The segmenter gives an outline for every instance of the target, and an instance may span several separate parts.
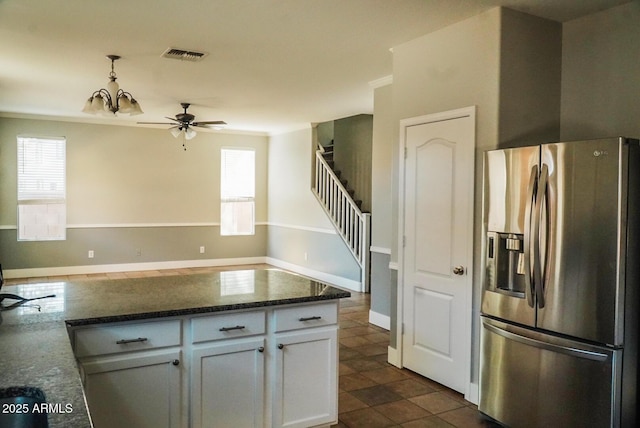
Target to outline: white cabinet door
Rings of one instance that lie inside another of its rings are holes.
[[[252,340],[224,341],[203,347],[193,348],[191,363],[191,412],[193,428],[210,427],[248,428],[264,426],[264,379],[265,375],[264,338],[257,338]]]
[[[114,356],[81,363],[84,375],[85,391],[91,415],[95,428],[131,427],[140,428],[169,428],[178,427],[180,423],[182,365],[180,361],[181,354],[180,350],[164,350],[141,352]]]
[[[273,349],[275,353],[275,381],[273,397],[273,427],[306,427],[337,422],[337,326],[329,328],[302,330],[291,333],[277,334]]]

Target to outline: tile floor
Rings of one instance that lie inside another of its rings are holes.
[[[387,363],[387,350],[390,332],[368,323],[370,295],[352,292],[351,298],[341,300],[339,342],[339,421],[334,428],[367,428],[390,427],[419,428],[492,428],[500,426],[484,419],[473,404],[465,400],[462,395],[439,384],[405,369],[399,369]],[[180,275],[226,270],[254,269],[269,268],[267,264],[204,268],[178,269],[49,277],[10,279],[6,281],[7,285],[79,279],[106,279]]]
[[[351,298],[341,300],[340,318],[339,411],[339,423],[333,427],[366,428],[391,427],[420,428],[443,428],[447,427],[472,428],[480,427],[485,428],[500,426],[484,419],[478,411],[476,406],[464,399],[463,395],[406,369],[399,369],[387,363],[388,331],[368,323],[368,316],[370,304],[370,294],[353,293]]]

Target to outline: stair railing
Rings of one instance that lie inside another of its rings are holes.
[[[371,214],[362,212],[336,174],[323,156],[325,150],[320,144],[316,154],[314,187],[313,192],[333,224],[336,230],[351,252],[361,268],[361,292],[369,292],[370,263]]]

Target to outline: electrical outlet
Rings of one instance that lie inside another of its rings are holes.
[[[94,259],[94,250],[89,250],[88,253],[88,258],[92,259],[93,257]]]
[[[204,246],[200,246],[199,252],[201,253],[199,254],[204,254],[205,252],[205,248]]]

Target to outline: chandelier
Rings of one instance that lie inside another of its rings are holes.
[[[117,112],[133,115],[138,115],[143,113],[139,104],[133,97],[131,93],[121,90],[116,80],[117,78],[114,69],[114,62],[121,57],[117,55],[107,55],[107,58],[111,60],[111,71],[109,74],[109,81],[106,89],[102,88],[94,92],[85,104],[81,112],[92,114],[102,113],[103,114],[114,114]]]

